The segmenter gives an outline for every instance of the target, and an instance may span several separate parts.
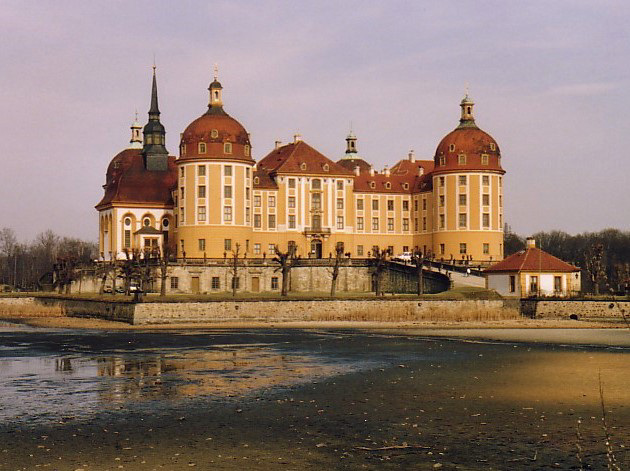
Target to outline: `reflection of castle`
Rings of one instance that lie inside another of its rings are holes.
[[[108,388],[101,393],[106,402],[124,402],[130,400],[140,401],[145,400],[214,395],[223,397],[247,394],[252,391],[275,386],[286,386],[308,380],[314,377],[332,372],[332,367],[317,364],[313,358],[297,355],[285,356],[269,348],[252,347],[233,350],[198,351],[179,354],[175,356],[152,355],[138,359],[115,357],[98,360],[98,375],[102,377],[113,377],[118,379],[107,383]]]
[[[254,258],[272,254],[276,243],[283,249],[294,244],[302,257],[326,257],[338,243],[354,257],[367,257],[374,246],[390,247],[394,253],[416,249],[439,257],[483,261],[502,260],[503,169],[498,145],[492,137],[477,127],[473,115],[473,101],[467,96],[462,100],[459,125],[441,140],[432,160],[417,160],[413,154],[378,173],[357,153],[357,138],[352,132],[348,135],[345,155],[337,161],[329,159],[296,136],[293,142],[282,146],[279,142],[261,161],[254,162],[248,131],[224,110],[221,84],[216,77],[209,87],[210,96],[207,111],[189,125],[181,135],[178,158],[168,155],[165,145],[165,130],[160,121],[156,80],[154,71],[149,120],[142,133],[139,123],[133,122],[130,146],[114,157],[107,170],[104,196],[96,207],[99,212],[100,250],[103,258],[124,257],[124,249],[139,249],[171,243],[180,258],[223,257],[239,244],[242,252]]]

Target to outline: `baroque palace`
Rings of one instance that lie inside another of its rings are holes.
[[[156,77],[154,68],[149,119],[143,130],[137,120],[131,125],[131,144],[112,159],[107,169],[104,196],[96,206],[99,213],[99,244],[102,260],[126,258],[125,252],[165,246],[181,260],[230,257],[238,245],[242,257],[255,258],[272,257],[276,244],[282,251],[293,245],[302,258],[327,258],[339,243],[352,258],[369,258],[375,247],[391,249],[390,254],[418,250],[439,260],[471,260],[485,265],[503,259],[503,174],[500,150],[495,140],[476,125],[473,114],[474,102],[466,95],[460,104],[461,112],[458,126],[439,142],[432,160],[418,160],[411,151],[408,157],[379,172],[357,154],[357,137],[351,132],[347,137],[345,156],[335,161],[326,157],[296,135],[293,142],[283,145],[279,141],[263,159],[254,161],[248,130],[225,111],[221,86],[216,76],[210,85],[207,111],[191,122],[181,134],[178,157],[170,156],[165,146],[165,129],[160,120]]]

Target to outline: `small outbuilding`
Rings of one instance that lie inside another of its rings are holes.
[[[538,248],[533,238],[528,238],[526,248],[487,268],[484,272],[486,279],[486,288],[494,290],[503,297],[510,297],[553,296],[566,297],[577,295],[581,289],[581,282],[580,269]]]

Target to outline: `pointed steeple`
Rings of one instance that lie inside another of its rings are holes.
[[[158,105],[158,97],[156,75],[156,68],[154,64],[153,69],[153,75],[151,99],[151,104],[149,112],[149,120],[144,129],[144,138],[143,153],[146,170],[166,171],[168,167],[168,152],[165,146],[165,129],[160,120],[160,113]]]

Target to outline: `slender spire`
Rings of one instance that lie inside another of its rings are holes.
[[[152,82],[151,103],[148,122],[144,127],[144,138],[143,153],[147,170],[158,171],[165,171],[168,167],[168,152],[165,146],[165,129],[160,120],[160,113],[158,105],[158,98],[156,74],[156,67],[154,63]]]
[[[160,111],[159,112],[158,99],[157,87],[156,74],[156,67],[154,63],[153,68],[153,78],[152,87],[151,100],[151,104],[149,112],[149,118],[159,119]],[[154,114],[156,116],[150,116]]]

